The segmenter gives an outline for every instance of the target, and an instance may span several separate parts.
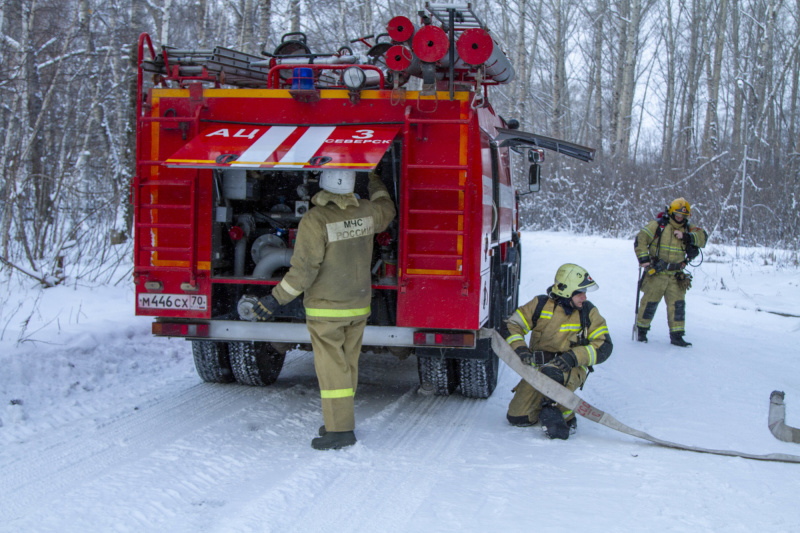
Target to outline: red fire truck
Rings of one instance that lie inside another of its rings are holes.
[[[386,34],[358,39],[355,45],[368,45],[364,55],[347,46],[330,53],[312,53],[303,34],[286,34],[274,52],[255,56],[216,46],[213,50],[182,50],[165,46],[156,54],[148,34],[140,36],[136,175],[134,179],[136,314],[155,317],[153,334],[191,339],[197,372],[205,381],[268,385],[278,378],[287,350],[299,346],[311,349],[301,297],[282,309],[273,322],[255,323],[241,319],[239,305],[269,293],[289,267],[297,228],[317,188],[322,169],[357,170],[356,192],[366,197],[367,172],[377,170],[396,204],[398,215],[387,231],[376,236],[370,318],[364,334],[364,347],[373,352],[387,350],[400,357],[416,355],[422,387],[436,394],[486,398],[495,390],[499,361],[480,329],[495,327],[517,308],[521,260],[518,227],[518,192],[513,188],[512,171],[522,172],[530,190],[538,190],[540,166],[547,148],[588,162],[594,150],[519,130],[517,121],[500,118],[488,102],[488,87],[513,80],[514,71],[500,46],[470,6],[427,4],[418,27],[404,16],[391,19]]]

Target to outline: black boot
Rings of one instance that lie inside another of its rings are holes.
[[[572,416],[574,417],[566,421],[567,425],[569,429],[569,434],[571,435],[575,433],[577,429],[577,416]]]
[[[646,343],[648,342],[647,335],[649,328],[639,327],[637,327],[637,341],[640,342]]]
[[[339,449],[345,447],[354,445],[357,441],[353,431],[336,432],[332,431],[327,431],[324,435],[320,437],[312,439],[311,445],[315,449],[320,450]]]
[[[551,439],[557,439],[567,440],[570,434],[570,430],[567,422],[565,421],[561,412],[555,405],[549,404],[542,407],[539,418],[541,424],[544,429],[547,436]]]
[[[327,432],[327,431],[324,425],[321,425],[318,431],[318,435],[320,436],[324,436]]]
[[[530,420],[530,418],[526,415],[518,416],[514,416],[507,414],[507,419],[509,423],[513,426],[518,427],[528,427],[534,425]]]
[[[675,331],[670,333],[670,340],[671,344],[682,347],[688,347],[693,344],[688,342],[683,339],[684,331]]]

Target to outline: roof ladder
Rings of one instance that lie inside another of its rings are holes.
[[[445,31],[449,31],[452,25],[453,30],[458,32],[473,28],[480,28],[485,30],[486,26],[480,18],[473,12],[471,3],[463,4],[454,4],[434,3],[426,2],[425,7],[431,15],[441,22]]]

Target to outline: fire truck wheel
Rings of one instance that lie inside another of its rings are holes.
[[[493,392],[497,384],[499,361],[498,357],[492,352],[488,359],[465,359],[459,361],[459,370],[462,396],[473,398],[489,398]]]
[[[458,376],[457,361],[453,359],[449,359],[438,357],[430,357],[418,356],[418,371],[421,386],[426,387],[426,383],[432,385],[434,395],[439,396],[450,396],[458,385]]]
[[[230,362],[233,375],[240,384],[256,386],[265,386],[270,385],[276,381],[281,371],[286,355],[275,350],[268,342],[235,341],[229,343]]]
[[[218,341],[196,340],[192,340],[192,350],[196,371],[203,381],[215,383],[228,383],[234,381],[234,377],[231,368],[227,343]]]

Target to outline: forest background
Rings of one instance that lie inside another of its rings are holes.
[[[472,5],[504,48],[517,71],[513,83],[491,89],[490,99],[501,116],[519,119],[522,129],[595,147],[597,159],[588,165],[551,153],[545,162],[543,191],[523,198],[522,220],[524,227],[630,237],[672,199],[682,195],[692,203],[694,221],[707,230],[713,242],[787,249],[789,262],[799,263],[800,116],[800,0],[511,0],[500,2],[481,0]],[[388,20],[402,14],[416,21],[422,2],[361,0],[4,0],[0,8],[0,268],[33,276],[49,286],[64,278],[65,263],[80,266],[69,275],[79,279],[98,279],[112,270],[102,266],[131,251],[130,183],[135,167],[136,42],[141,31],[150,32],[155,43],[185,48],[229,47],[252,53],[273,50],[285,32],[303,31],[314,52],[334,51],[358,37],[385,32]]]

